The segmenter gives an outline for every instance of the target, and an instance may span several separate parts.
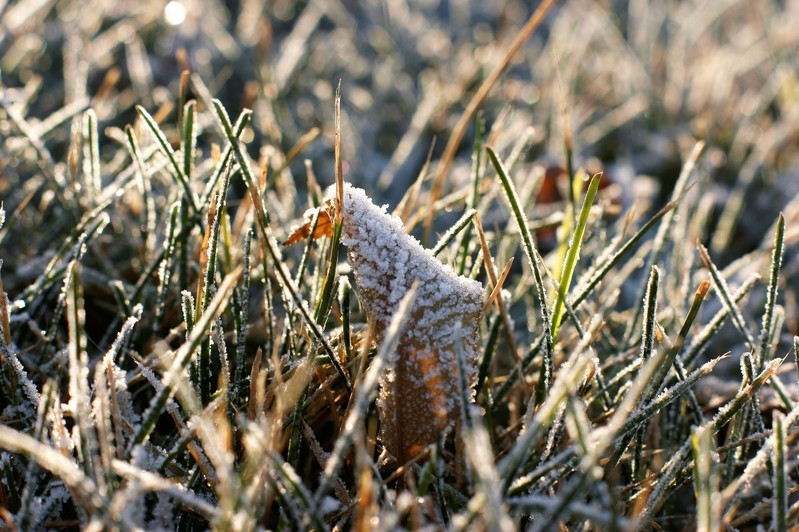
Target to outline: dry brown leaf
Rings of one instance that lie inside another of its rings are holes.
[[[467,383],[474,384],[478,351],[478,325],[482,314],[483,288],[479,282],[458,275],[439,261],[414,238],[407,235],[400,219],[387,214],[386,209],[375,206],[363,190],[344,185],[342,241],[348,248],[348,260],[354,271],[359,298],[370,320],[380,335],[386,329],[400,301],[416,279],[420,281],[415,304],[400,336],[398,346],[380,382],[381,390],[378,401],[381,440],[386,451],[400,463],[404,463],[429,445],[439,442],[455,425],[459,418],[457,349],[459,344],[466,358]]]

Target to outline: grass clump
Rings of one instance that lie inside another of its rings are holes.
[[[75,528],[193,530],[463,528],[490,529],[790,529],[799,525],[798,467],[799,189],[795,186],[796,80],[796,12],[768,2],[728,2],[723,9],[668,2],[544,2],[536,10],[517,2],[459,3],[461,10],[430,2],[365,3],[357,9],[334,2],[205,2],[98,2],[87,15],[78,2],[0,2],[0,197],[0,522],[11,529]],[[433,147],[436,134],[447,140],[441,153]]]

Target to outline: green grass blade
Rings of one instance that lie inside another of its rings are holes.
[[[340,243],[342,224],[334,222],[333,233],[331,240],[330,250],[326,272],[321,291],[314,313],[314,320],[322,327],[324,327],[331,309],[334,298],[334,291],[337,281],[336,271],[338,266]]]
[[[511,208],[521,235],[524,250],[534,275],[536,292],[541,309],[544,332],[544,348],[540,382],[536,390],[536,403],[541,404],[547,395],[551,386],[554,371],[552,358],[554,347],[554,341],[552,331],[552,325],[546,293],[541,272],[541,267],[538,261],[538,256],[526,218],[520,205],[518,195],[501,161],[491,147],[485,147],[490,160],[501,181],[506,198]]]
[[[471,222],[477,212],[475,209],[469,208],[464,214],[454,225],[441,236],[432,251],[433,255],[436,256],[444,250],[461,231],[470,225]],[[471,234],[469,233],[464,233],[464,235]]]
[[[104,477],[99,473],[100,469],[98,445],[90,411],[91,395],[88,382],[88,357],[86,351],[85,313],[82,286],[77,262],[73,262],[68,275],[69,282],[66,287],[67,293],[67,318],[69,338],[68,352],[69,368],[69,395],[77,430],[78,437],[82,459],[81,464],[86,475],[97,483],[102,495],[105,491]]]
[[[747,327],[742,314],[733,300],[726,282],[712,260],[707,250],[701,243],[697,243],[697,247],[701,258],[709,271],[715,288],[720,297],[722,302],[730,314],[733,323],[743,338],[747,343],[750,351],[754,352],[756,344],[754,339]]]
[[[663,361],[658,370],[651,380],[651,385],[645,397],[648,398],[656,394],[664,382],[672,366],[675,362],[681,350],[690,331],[690,329],[698,313],[705,296],[709,288],[709,283],[706,281],[702,281],[694,297],[693,301],[686,317],[683,322],[677,338],[673,345],[669,348]]]
[[[718,474],[714,471],[716,463],[712,432],[709,426],[703,426],[695,430],[691,438],[693,454],[694,486],[696,501],[696,528],[698,532],[714,532],[719,530],[721,509],[720,504],[720,497],[718,491],[719,483]]]
[[[183,164],[182,168],[183,174],[189,182],[193,173],[196,144],[196,135],[195,112],[196,102],[192,100],[185,104],[183,111],[183,116],[181,145],[181,149],[183,157]]]
[[[101,179],[97,117],[93,109],[88,109],[83,116],[83,165],[84,183],[88,198],[94,200],[100,197],[101,191]]]
[[[774,470],[773,487],[774,491],[772,509],[772,527],[775,532],[788,532],[788,470],[786,460],[788,449],[786,443],[786,428],[783,414],[776,409],[773,414],[774,448],[773,466]]]
[[[198,209],[195,198],[186,174],[181,166],[178,162],[174,151],[163,132],[150,114],[141,106],[136,106],[136,110],[146,125],[154,139],[168,160],[171,166],[173,176],[178,184],[182,187],[187,203],[190,208],[192,214],[198,213]]]
[[[539,439],[559,411],[561,406],[568,396],[578,385],[590,363],[588,357],[581,356],[567,368],[562,368],[543,404],[537,410],[504,458],[499,462],[498,467],[505,491],[510,487],[517,476],[524,473],[521,469],[532,453]]]
[[[770,348],[771,344],[770,340],[776,302],[780,270],[783,258],[784,250],[785,222],[784,215],[780,213],[777,224],[774,241],[774,245],[772,253],[770,274],[759,345],[759,349],[756,359],[757,366],[760,370],[764,366],[765,362],[771,358]]]
[[[655,337],[656,313],[660,273],[658,267],[653,265],[651,269],[650,276],[644,300],[643,323],[641,350],[640,355],[643,363],[652,356]]]
[[[577,225],[570,241],[559,281],[558,293],[552,318],[552,330],[553,342],[557,339],[563,312],[564,304],[568,293],[579,256],[579,252],[584,236],[591,208],[599,186],[601,174],[595,174],[591,180],[581,209]]]

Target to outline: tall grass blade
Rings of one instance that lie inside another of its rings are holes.
[[[788,449],[786,442],[786,427],[784,421],[784,415],[780,412],[774,411],[773,419],[774,449],[773,465],[774,469],[774,477],[772,483],[774,491],[773,499],[772,526],[775,532],[788,532],[788,483],[789,471],[786,460]]]
[[[704,426],[696,429],[691,437],[693,453],[694,471],[694,488],[696,499],[696,528],[698,532],[714,532],[719,530],[721,513],[718,475],[715,470],[716,462],[712,433],[710,427]]]
[[[771,334],[774,317],[774,311],[776,303],[779,277],[784,251],[785,221],[783,214],[780,213],[777,223],[772,254],[769,281],[760,337],[759,348],[756,359],[758,369],[762,369],[766,361],[771,358],[770,348],[771,344]]]
[[[553,341],[557,339],[565,303],[579,256],[579,252],[581,247],[591,208],[599,186],[601,174],[596,174],[591,179],[579,216],[578,222],[570,241],[559,280],[559,286],[552,319],[552,331]]]
[[[163,132],[150,114],[141,106],[136,106],[136,110],[149,130],[152,136],[169,162],[172,170],[172,174],[177,183],[182,187],[186,202],[192,214],[199,213],[194,193],[191,188],[188,176],[184,173],[184,169],[178,162],[175,152]]]
[[[542,315],[544,343],[543,359],[541,369],[541,376],[536,391],[536,403],[541,404],[547,396],[552,383],[554,367],[553,360],[554,341],[552,331],[552,323],[545,289],[541,272],[541,266],[538,261],[539,256],[534,244],[525,214],[520,205],[518,195],[515,188],[497,155],[490,147],[485,147],[490,160],[501,181],[505,195],[513,213],[522,238],[523,247],[534,275],[537,296]]]
[[[83,166],[84,184],[89,200],[93,203],[101,194],[101,178],[97,116],[93,109],[88,109],[83,116]]]

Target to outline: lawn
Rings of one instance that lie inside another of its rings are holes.
[[[451,529],[500,530],[789,530],[799,525],[799,44],[799,6],[783,1],[569,0],[239,0],[0,0],[0,524],[11,530],[301,530]]]

